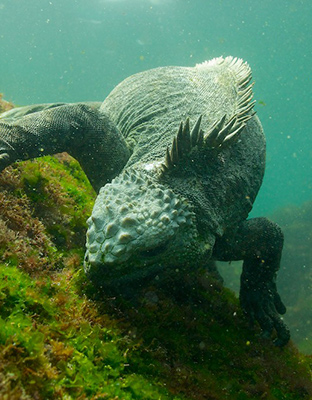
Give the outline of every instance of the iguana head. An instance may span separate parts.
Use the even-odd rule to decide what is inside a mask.
[[[88,226],[85,263],[85,270],[92,280],[103,283],[118,282],[123,279],[144,277],[152,271],[161,269],[163,267],[184,265],[191,260],[197,260],[200,253],[195,216],[191,206],[186,200],[172,190],[151,177],[144,169],[136,169],[132,168],[123,172],[110,183],[106,185],[101,189],[94,206],[92,214],[88,221]]]

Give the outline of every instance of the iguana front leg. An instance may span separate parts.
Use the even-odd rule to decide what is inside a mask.
[[[226,261],[243,260],[243,269],[241,277],[240,299],[241,305],[251,321],[256,320],[262,328],[264,336],[270,336],[275,328],[277,335],[276,345],[281,346],[285,345],[289,340],[290,336],[288,328],[285,325],[279,315],[286,313],[286,308],[282,302],[276,287],[276,275],[280,265],[281,254],[283,245],[283,234],[280,228],[274,223],[264,218],[255,218],[242,223],[234,234],[227,234],[216,241],[213,253],[213,257],[217,260]]]
[[[15,161],[23,160],[66,151],[79,161],[95,190],[97,191],[119,173],[129,158],[130,154],[124,139],[118,130],[108,117],[99,111],[99,103],[89,103],[61,104],[55,104],[28,106],[5,113],[0,120],[0,171]]]

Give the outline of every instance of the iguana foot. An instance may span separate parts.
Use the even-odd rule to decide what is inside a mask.
[[[280,317],[279,314],[286,314],[286,308],[281,299],[277,291],[275,281],[250,283],[248,278],[244,278],[243,274],[241,279],[240,298],[241,305],[247,317],[252,324],[256,321],[258,322],[262,330],[262,336],[266,338],[270,338],[274,330],[276,331],[277,337],[274,342],[276,345],[281,347],[287,344],[290,338],[289,330]]]
[[[264,337],[270,337],[275,329],[277,337],[274,343],[278,346],[285,346],[291,337],[288,329],[281,318],[279,314],[285,314],[286,308],[281,299],[277,291],[276,284],[276,273],[279,268],[281,255],[283,244],[283,235],[281,229],[274,223],[264,218],[257,218],[246,221],[244,221],[235,232],[227,233],[221,238],[217,240],[213,252],[213,256],[216,260],[225,261],[244,260],[243,265],[243,271],[241,277],[240,300],[241,306],[251,322],[257,321],[262,329]]]

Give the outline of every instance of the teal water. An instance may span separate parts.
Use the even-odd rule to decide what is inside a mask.
[[[20,105],[43,102],[101,100],[124,78],[139,71],[163,65],[175,65],[192,66],[196,63],[218,56],[234,55],[248,61],[252,69],[255,82],[255,97],[258,101],[256,108],[267,135],[268,156],[265,180],[255,205],[253,215],[262,215],[270,213],[282,206],[301,203],[312,199],[312,123],[311,110],[312,100],[311,70],[312,58],[312,6],[310,0],[189,0],[0,0],[0,92],[4,93],[6,99]]]

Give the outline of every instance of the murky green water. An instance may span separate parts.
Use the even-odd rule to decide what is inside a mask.
[[[198,62],[218,56],[233,55],[247,60],[251,65],[255,82],[255,98],[259,101],[256,108],[267,134],[268,151],[266,177],[252,215],[267,214],[284,205],[299,204],[312,198],[312,185],[311,114],[312,8],[309,0],[261,0],[87,0],[2,0],[0,4],[0,91],[5,93],[5,98],[21,105],[44,102],[65,101],[101,100],[124,78],[139,71],[163,65],[176,65],[191,66]]]

